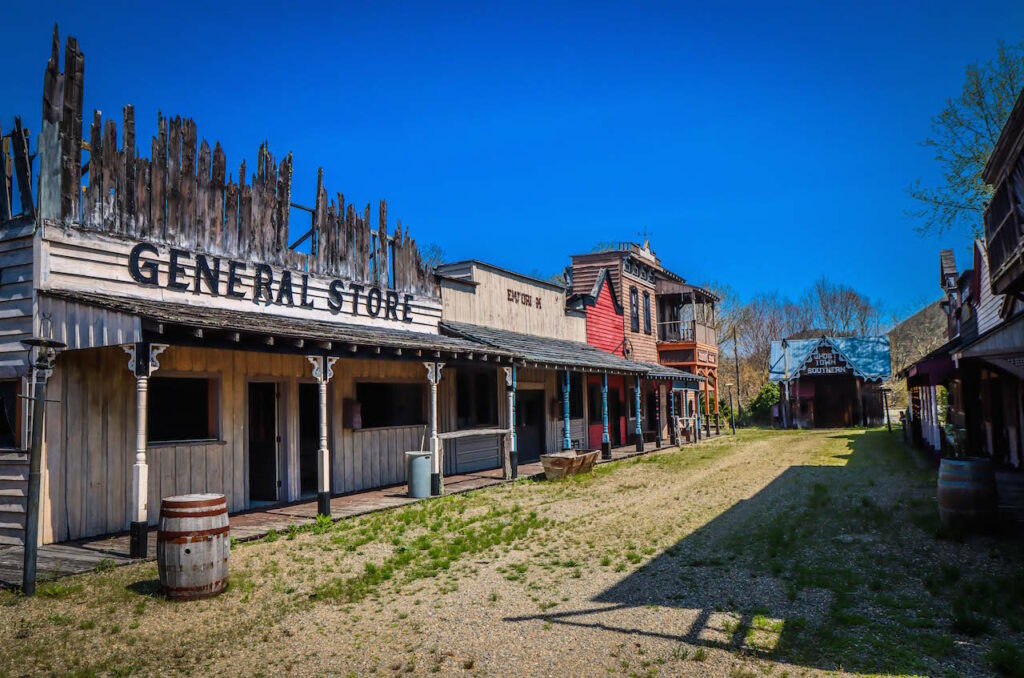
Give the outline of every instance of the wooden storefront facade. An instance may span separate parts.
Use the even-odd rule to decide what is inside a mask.
[[[877,337],[822,337],[815,339],[791,339],[772,343],[769,379],[780,386],[777,422],[782,428],[818,428],[883,425],[886,421],[883,388],[884,382],[892,374],[888,337]]]

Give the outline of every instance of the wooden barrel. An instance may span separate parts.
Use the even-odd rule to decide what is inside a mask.
[[[944,525],[954,525],[976,529],[986,529],[992,527],[995,513],[996,500],[995,479],[990,461],[986,458],[969,458],[967,459],[942,459],[940,464],[937,487],[940,518]]]
[[[191,494],[164,498],[161,503],[160,518],[157,539],[157,561],[162,590],[169,599],[192,599],[208,597],[221,593],[227,585],[230,544],[228,512],[224,494]]]

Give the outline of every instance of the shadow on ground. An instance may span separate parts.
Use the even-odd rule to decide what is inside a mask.
[[[791,467],[753,497],[736,504],[594,598],[585,609],[555,611],[508,621],[542,620],[559,625],[618,632],[626,636],[660,639],[785,661],[812,668],[859,672],[934,673],[939,666],[978,670],[987,644],[971,658],[963,656],[950,606],[962,582],[959,567],[974,558],[992,558],[997,551],[1007,572],[1023,572],[1019,540],[981,538],[962,544],[941,538],[934,500],[934,472],[917,467],[895,433],[871,430],[828,433],[825,439],[844,442],[838,452],[818,459],[820,465]],[[661,627],[613,623],[617,616],[634,620],[642,615],[616,615],[617,611],[652,606],[676,608],[693,618],[688,631],[678,634]],[[930,573],[949,572],[929,583]],[[1024,609],[1012,608],[1008,613],[1024,615]]]

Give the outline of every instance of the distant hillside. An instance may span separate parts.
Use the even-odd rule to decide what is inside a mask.
[[[947,320],[939,300],[926,306],[910,317],[900,323],[889,332],[892,366],[894,375],[947,341]]]

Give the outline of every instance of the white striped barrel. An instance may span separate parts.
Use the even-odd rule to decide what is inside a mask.
[[[221,593],[227,585],[230,544],[228,511],[224,494],[189,494],[162,499],[157,537],[157,559],[161,587],[166,596],[173,599],[192,599],[212,596]]]

